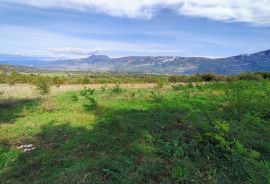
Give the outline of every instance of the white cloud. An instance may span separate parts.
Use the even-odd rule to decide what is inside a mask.
[[[58,8],[65,8],[83,11],[93,11],[110,15],[115,16],[135,18],[150,18],[155,15],[156,10],[163,8],[171,9],[181,15],[201,17],[222,21],[228,21],[245,22],[255,24],[266,25],[270,25],[270,0],[42,0],[2,0],[3,1],[29,5],[49,8],[53,7]]]
[[[145,41],[132,42],[128,41],[117,41],[100,39],[82,38],[69,36],[62,33],[57,33],[44,30],[33,27],[15,26],[2,26],[0,29],[0,35],[1,39],[0,50],[1,53],[6,53],[17,54],[36,57],[41,57],[49,59],[79,58],[86,57],[95,54],[107,54],[112,57],[117,56],[124,56],[123,53],[129,55],[135,53],[139,53],[145,55],[158,54],[162,53],[171,55],[177,53],[181,53],[184,51],[181,49],[176,49],[172,44],[166,44],[156,43]]]
[[[80,56],[91,55],[99,53],[99,52],[104,50],[96,48],[92,49],[76,48],[66,47],[62,47],[64,48],[56,48],[46,49],[46,50],[55,54],[59,54],[63,55],[61,54],[70,55],[76,55]]]

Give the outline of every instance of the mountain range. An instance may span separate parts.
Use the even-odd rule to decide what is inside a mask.
[[[21,57],[14,55],[0,55],[0,64],[8,64],[22,66],[33,67],[39,69],[69,71],[82,71],[101,72],[138,73],[161,74],[186,74],[207,73],[226,74],[224,75],[232,74],[236,74],[244,72],[253,72],[266,71],[270,72],[270,50],[264,51],[252,54],[246,54],[223,58],[190,57],[170,56],[133,56],[117,58],[113,58],[103,55],[93,55],[87,58],[59,60],[43,60],[39,58],[25,57],[27,56]]]

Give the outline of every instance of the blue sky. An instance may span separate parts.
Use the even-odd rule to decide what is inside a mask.
[[[19,54],[33,56],[39,56],[47,58],[75,58],[86,57],[93,54],[103,54],[113,57],[129,56],[133,55],[156,56],[196,56],[221,57],[254,52],[270,49],[270,0],[263,0],[256,2],[249,0],[172,0],[78,0],[0,0],[0,53]]]

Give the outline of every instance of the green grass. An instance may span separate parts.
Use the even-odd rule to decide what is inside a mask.
[[[0,103],[0,183],[163,183],[270,183],[270,81],[239,81],[224,83],[210,83],[196,86],[192,85],[162,88],[140,90],[134,89],[128,89],[117,91],[109,89],[103,90],[97,90],[93,93],[67,92],[57,96],[34,100],[6,102]],[[24,153],[16,147],[26,144],[33,144],[37,149]]]

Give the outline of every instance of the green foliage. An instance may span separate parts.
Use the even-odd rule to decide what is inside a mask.
[[[91,88],[84,87],[84,89],[80,91],[80,95],[83,96],[87,97],[86,98],[90,96],[93,96],[95,92],[95,89],[91,89]]]
[[[102,86],[100,87],[101,91],[105,92],[107,88],[107,85]]]
[[[188,82],[187,87],[189,88],[193,88],[194,86],[192,82]]]
[[[126,89],[127,92],[114,95],[107,91],[103,92],[87,88],[79,92],[70,92],[51,97],[46,97],[49,103],[44,105],[44,101],[35,100],[28,102],[22,101],[18,102],[0,103],[0,183],[203,183],[236,183],[265,184],[270,183],[270,144],[270,82],[266,80],[245,80],[237,81],[233,80],[228,82],[220,82],[194,83],[190,86],[186,85],[174,88],[150,89]],[[34,151],[24,153],[16,148],[21,145],[31,143],[37,147]],[[93,110],[90,105],[97,103],[99,108],[89,112],[82,109]]]
[[[159,78],[156,82],[156,85],[153,87],[157,90],[161,90],[165,85],[165,81],[164,81],[160,79]]]
[[[111,90],[112,92],[118,94],[122,93],[123,92],[123,88],[120,88],[122,87],[118,84],[117,84],[115,85],[111,88]]]
[[[80,90],[80,95],[85,97],[85,98],[87,101],[87,103],[83,105],[86,111],[87,109],[87,111],[95,109],[97,106],[97,101],[95,95],[94,97],[95,89],[87,88],[85,87],[81,92]]]
[[[72,94],[71,95],[71,100],[75,102],[78,101],[78,95],[74,93]]]
[[[257,73],[253,73],[255,74],[251,73],[248,73],[244,74],[240,74],[239,76],[239,80],[261,80],[268,77],[266,76],[268,75]]]
[[[150,96],[153,101],[158,102],[162,101],[163,97],[163,96],[160,91],[161,90],[156,90],[158,91],[150,91],[151,95]]]
[[[179,84],[175,85],[171,85],[172,89],[176,91],[181,91],[183,89],[183,85]]]
[[[187,170],[185,168],[178,166],[174,167],[173,166],[171,173],[172,178],[177,181],[180,182],[182,182],[186,179],[187,175]]]
[[[14,71],[9,73],[5,72],[0,73],[0,83],[7,83],[11,85],[18,83],[25,83],[32,84],[39,78],[45,78],[52,85],[58,87],[63,84],[96,84],[119,83],[156,83],[156,87],[161,89],[167,83],[192,82],[203,82],[228,81],[251,80],[270,80],[270,73],[265,72],[249,73],[242,73],[244,74],[226,76],[209,73],[209,74],[183,75],[174,75],[170,76],[164,75],[135,74],[128,74],[106,73],[90,73],[84,72],[56,73],[41,73],[37,74],[25,73],[19,73]]]
[[[35,83],[36,90],[42,95],[45,95],[49,93],[51,88],[51,84],[44,78],[38,78],[36,82]]]
[[[82,84],[89,84],[90,81],[89,78],[85,77],[82,79]]]
[[[64,83],[64,80],[57,76],[56,76],[52,78],[52,84],[58,88]]]

